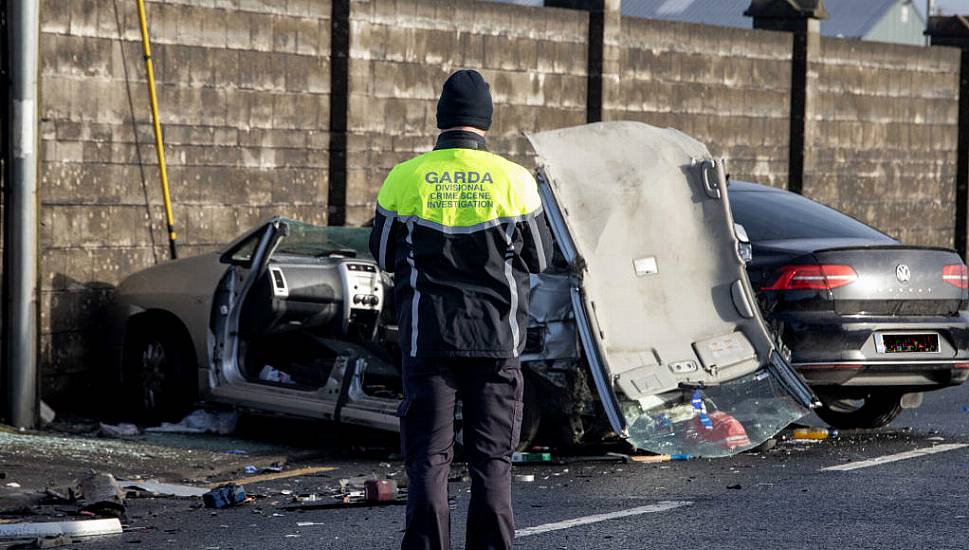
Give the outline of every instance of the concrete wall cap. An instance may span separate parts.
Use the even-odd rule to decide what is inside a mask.
[[[744,13],[747,17],[774,19],[828,19],[828,13],[825,8],[823,0],[751,0],[751,4]]]

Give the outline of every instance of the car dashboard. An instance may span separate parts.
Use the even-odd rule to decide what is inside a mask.
[[[379,269],[373,261],[335,256],[316,258],[276,255],[256,282],[248,298],[242,321],[245,326],[241,328],[244,336],[269,336],[297,330],[313,329],[326,336],[368,340],[372,338],[385,301],[383,284]]]

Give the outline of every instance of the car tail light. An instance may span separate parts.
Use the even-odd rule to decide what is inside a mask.
[[[965,264],[952,264],[952,265],[943,266],[942,277],[945,282],[958,288],[965,289],[969,288],[969,276],[967,276],[967,268]]]
[[[969,362],[958,362],[953,365],[954,370],[955,369],[969,369]]]
[[[850,265],[824,264],[820,265],[790,265],[780,268],[780,277],[771,285],[763,288],[763,290],[829,290],[850,284],[857,280],[857,274]]]

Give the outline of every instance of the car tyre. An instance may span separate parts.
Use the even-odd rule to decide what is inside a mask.
[[[822,405],[814,411],[825,422],[838,429],[871,429],[884,427],[890,424],[901,412],[901,394],[890,392],[870,393],[863,397],[863,402],[860,406],[855,404],[855,400],[821,397]]]
[[[125,338],[122,389],[129,406],[127,410],[134,414],[136,420],[148,423],[181,420],[190,410],[197,398],[198,389],[190,347],[180,336],[181,332],[170,323],[135,321],[131,325]]]
[[[516,451],[524,451],[530,448],[537,437],[541,423],[542,410],[538,392],[538,381],[526,374],[524,378],[522,419],[519,443]]]

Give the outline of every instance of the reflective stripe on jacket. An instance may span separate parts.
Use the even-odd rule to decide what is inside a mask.
[[[516,357],[524,350],[529,296],[529,273],[541,273],[551,259],[552,243],[534,178],[526,169],[487,151],[463,148],[447,148],[431,151],[394,167],[379,192],[369,248],[383,269],[395,273],[395,297],[398,310],[400,342],[403,353],[412,357]]]

